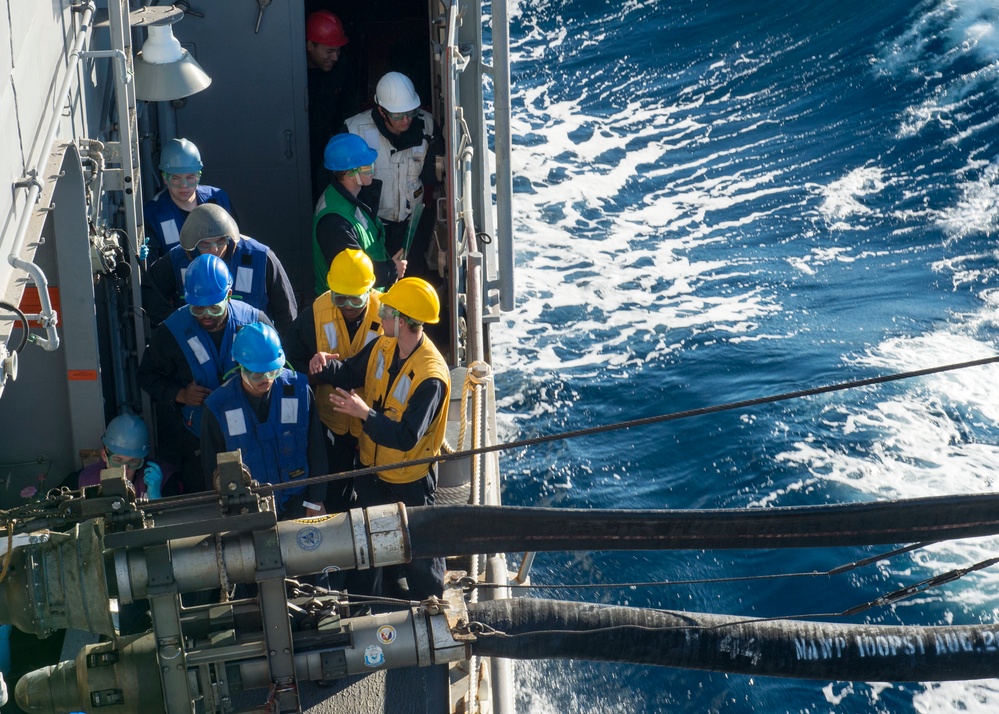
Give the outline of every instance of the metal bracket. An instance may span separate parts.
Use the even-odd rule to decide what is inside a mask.
[[[467,571],[450,571],[444,586],[442,607],[438,609],[446,618],[452,636],[456,642],[471,642],[476,640],[475,635],[470,633],[462,634],[456,634],[468,625],[468,616],[464,593],[467,583]]]
[[[26,177],[13,183],[14,190],[21,188],[29,189],[32,187],[37,187],[40,192],[43,187],[42,183],[38,180],[38,173],[36,169],[32,169],[28,172]]]
[[[103,174],[105,190],[112,191],[120,191],[124,190],[123,171],[122,169],[111,169],[105,168]]]
[[[128,64],[127,59],[123,51],[118,49],[109,49],[107,50],[95,50],[81,51],[78,53],[80,58],[110,58],[114,59],[118,78],[125,84],[129,84],[132,79],[132,75],[128,68]]]
[[[169,547],[164,544],[146,548],[145,553],[147,572],[147,581],[150,594],[155,590],[161,591],[166,590],[175,584],[172,569]]]
[[[261,510],[258,498],[250,489],[251,476],[242,464],[240,450],[220,453],[217,458],[218,469],[215,481],[216,492],[221,496],[225,513],[231,515],[242,513],[256,512]]]

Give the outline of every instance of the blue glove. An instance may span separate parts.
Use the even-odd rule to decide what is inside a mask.
[[[143,240],[143,243],[138,252],[138,260],[146,260],[149,254],[149,249],[148,244],[149,240],[147,235]]]
[[[146,487],[146,495],[148,499],[153,500],[158,499],[162,497],[161,489],[163,478],[161,467],[155,463],[150,462],[146,464],[143,475],[143,481]]]

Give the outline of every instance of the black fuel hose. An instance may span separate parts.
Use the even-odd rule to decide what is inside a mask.
[[[986,536],[999,533],[999,493],[815,506],[748,509],[684,510],[595,510],[484,506],[407,507],[408,524],[413,558],[527,551],[753,549],[852,546],[919,542]]]
[[[994,678],[999,667],[999,625],[921,627],[838,624],[788,620],[759,620],[707,614],[643,609],[527,598],[469,603],[470,630],[478,636],[472,645],[472,654],[517,659],[572,659],[654,665],[759,676],[846,681],[943,681]]]
[[[16,306],[6,302],[0,301],[0,309],[5,309],[15,313],[22,324],[23,334],[22,334],[18,345],[13,351],[18,354],[26,346],[30,332],[30,325],[24,313]]]

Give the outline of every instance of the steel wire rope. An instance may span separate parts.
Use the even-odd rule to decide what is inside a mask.
[[[391,468],[399,468],[461,458],[531,446],[557,441],[711,414],[852,389],[992,364],[999,363],[999,355],[987,358],[856,380],[715,405],[581,429],[480,447],[433,457],[429,457],[393,464]],[[291,483],[261,486],[275,490],[295,488],[305,483],[339,480],[384,470],[386,466],[364,468],[338,474],[326,474]]]
[[[392,469],[466,458],[478,455],[534,446],[546,443],[717,413],[869,386],[877,385],[997,363],[999,355],[986,358],[855,380],[732,402],[658,415],[593,427],[495,444],[392,464]],[[375,467],[366,467],[344,472],[313,476],[282,484],[261,484],[258,489],[264,494],[310,484],[354,478],[384,470],[388,465]],[[163,503],[164,507],[215,499],[216,494],[201,494],[171,497],[170,503]]]
[[[476,582],[469,579],[467,585],[470,589],[483,588],[535,589],[550,590],[582,590],[651,587],[670,587],[690,585],[729,583],[788,578],[815,577],[823,577],[843,574],[864,566],[929,546],[938,541],[926,541],[891,550],[883,553],[847,563],[825,571],[817,571],[786,573],[773,573],[745,576],[657,581],[610,583],[530,584],[504,584],[488,582]]]
[[[983,570],[999,563],[999,557],[982,560],[965,568],[955,568],[875,598],[838,612],[812,612],[795,615],[776,615],[769,617],[758,617],[740,618],[731,622],[693,628],[688,625],[684,628],[711,630],[763,622],[773,622],[779,620],[807,620],[821,618],[828,619],[853,616],[874,608],[892,604],[926,591],[958,580],[969,574]],[[929,541],[911,545],[853,563],[823,572],[819,571],[807,573],[782,573],[731,578],[714,578],[642,583],[614,583],[603,585],[533,585],[505,586],[553,590],[568,589],[577,590],[603,588],[643,586],[708,584],[715,583],[833,575],[852,570],[855,564],[865,564],[934,544]],[[481,634],[498,634],[511,637],[519,637],[541,634],[556,634],[556,631],[539,630],[511,635],[498,632]],[[594,628],[600,630],[641,628],[637,625],[617,625],[609,628]],[[468,583],[468,587],[501,587],[493,583]],[[569,634],[571,630],[559,630],[563,634]],[[662,608],[650,608],[666,612]],[[655,630],[672,628],[651,628]],[[476,624],[470,621],[469,626]]]
[[[662,627],[653,627],[634,624],[589,628],[585,630],[535,630],[512,634],[506,633],[479,622],[471,621],[465,626],[468,632],[482,636],[496,636],[514,638],[542,635],[588,634],[596,631],[633,630],[660,631],[681,629],[688,630],[715,630],[758,623],[773,622],[783,620],[813,620],[849,617],[875,607],[891,604],[938,586],[954,581],[968,574],[999,563],[999,558],[991,558],[966,568],[955,569],[842,611],[837,612],[790,614],[765,617],[747,617],[713,625]],[[487,628],[491,631],[476,631],[476,626]],[[671,612],[662,608],[649,608],[656,611]]]

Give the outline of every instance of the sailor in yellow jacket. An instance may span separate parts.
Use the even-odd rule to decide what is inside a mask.
[[[329,289],[300,313],[283,339],[288,360],[297,371],[308,374],[310,361],[316,353],[337,354],[341,360],[356,354],[382,334],[379,293],[373,290],[375,275],[373,263],[363,250],[349,248],[338,253],[332,262],[325,281]],[[361,432],[361,420],[336,411],[329,399],[333,387],[313,377],[309,380],[315,392],[320,419],[324,427],[327,457],[331,474],[355,470],[359,436]],[[351,507],[353,479],[329,482],[325,504],[328,513],[341,512]],[[364,398],[363,389],[358,389],[358,395]]]
[[[310,360],[309,373],[335,389],[328,397],[335,411],[360,419],[359,456],[361,465],[381,467],[377,473],[355,479],[356,506],[363,507],[398,502],[411,506],[433,505],[438,477],[435,464],[395,467],[397,463],[439,455],[444,438],[450,387],[449,372],[446,362],[432,342],[424,334],[423,325],[439,322],[440,303],[434,288],[424,280],[410,277],[398,281],[382,296],[380,313],[384,334],[353,356],[341,362],[336,354],[319,352]],[[444,559],[415,561],[404,568],[409,593],[393,593],[416,600],[443,593]],[[382,590],[381,572],[371,570],[370,595],[393,594]],[[356,390],[363,387],[363,399]]]

